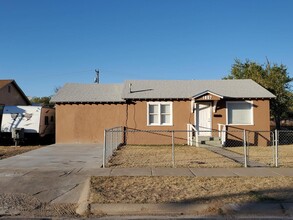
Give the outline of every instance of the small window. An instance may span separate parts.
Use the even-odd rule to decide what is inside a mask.
[[[47,116],[45,116],[45,125],[49,125],[49,117]]]
[[[51,120],[49,121],[54,122],[54,116],[51,116]]]
[[[148,120],[147,124],[150,125],[171,125],[173,124],[172,119],[172,103],[170,102],[152,102],[148,103],[148,109],[147,114]]]
[[[227,102],[227,122],[228,124],[241,125],[252,125],[253,123],[253,112],[252,103],[243,101],[244,102]]]
[[[9,84],[8,89],[8,93],[11,93],[11,86]]]

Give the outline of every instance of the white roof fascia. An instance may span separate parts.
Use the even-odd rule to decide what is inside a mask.
[[[195,95],[191,97],[195,99],[200,97],[203,96],[203,95],[208,93],[214,96],[216,96],[220,98],[221,99],[225,98],[224,97],[220,95],[209,90],[205,90],[207,91],[204,91],[200,93],[199,93],[196,95]]]

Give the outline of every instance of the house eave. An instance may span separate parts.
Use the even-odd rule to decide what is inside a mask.
[[[126,101],[175,101],[173,100],[178,101],[186,101],[191,99],[189,98],[173,98],[167,97],[169,98],[164,98],[158,97],[160,98],[125,98]]]
[[[61,104],[124,104],[127,102],[123,101],[57,101],[55,102],[50,102],[56,104],[58,105],[59,104],[63,105]]]

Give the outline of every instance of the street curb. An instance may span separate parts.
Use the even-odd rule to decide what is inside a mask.
[[[266,216],[277,218],[292,218],[293,214],[293,203],[265,202],[261,203],[253,202],[252,203],[236,204],[238,203],[226,204],[213,204],[215,205],[207,204],[185,203],[170,203],[148,204],[124,204],[120,203],[114,204],[103,204],[95,203],[91,204],[90,208],[91,214],[98,216],[167,216],[185,216],[190,215],[206,217],[208,216],[227,217],[268,217]]]
[[[80,197],[78,201],[76,210],[75,210],[77,214],[81,215],[85,215],[89,210],[89,204],[90,186],[90,179],[91,179],[90,177],[86,179],[82,190],[80,194]]]
[[[197,214],[202,213],[207,211],[211,209],[210,204],[191,204],[185,203],[181,204],[177,203],[173,203],[151,204],[120,204],[122,203],[114,204],[102,204],[92,203],[90,209],[91,207],[91,213],[95,215],[108,215],[112,216],[121,215],[176,215]]]

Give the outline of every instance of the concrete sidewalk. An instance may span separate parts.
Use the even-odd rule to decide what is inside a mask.
[[[260,177],[279,176],[284,176],[293,177],[293,168],[271,168],[267,167],[251,168],[169,168],[163,167],[165,168],[99,168],[92,170],[91,174],[95,176],[187,176],[194,177],[198,176],[205,177],[219,177],[240,176],[254,177],[258,176]]]

